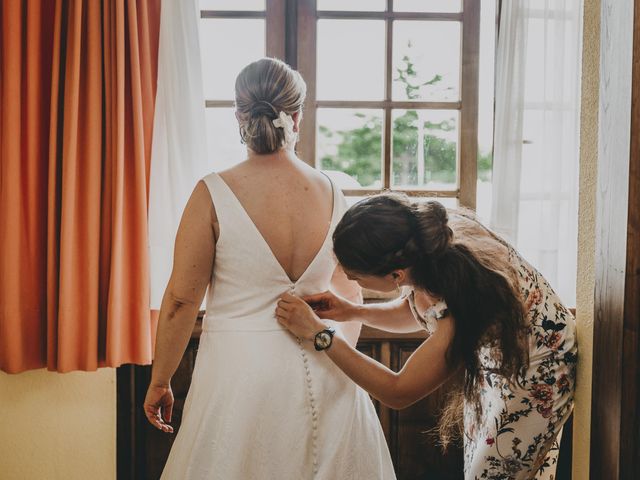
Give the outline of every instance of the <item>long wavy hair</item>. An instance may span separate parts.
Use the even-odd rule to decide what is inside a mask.
[[[441,439],[444,446],[459,433],[460,408],[463,399],[474,406],[476,415],[480,417],[479,388],[484,368],[480,363],[480,349],[488,346],[492,351],[493,371],[511,382],[519,383],[520,375],[528,365],[528,349],[524,305],[517,284],[517,275],[504,251],[504,245],[467,212],[461,211],[451,214],[455,221],[449,222],[448,210],[438,201],[413,202],[405,194],[385,193],[362,200],[348,210],[336,228],[333,237],[335,254],[343,267],[352,272],[368,275],[384,276],[398,269],[408,268],[410,276],[417,288],[445,301],[455,323],[455,333],[446,355],[446,362],[452,370],[464,366],[465,375],[464,381],[453,395],[441,418],[439,427]]]

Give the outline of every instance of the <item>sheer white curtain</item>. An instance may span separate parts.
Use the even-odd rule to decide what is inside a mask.
[[[582,0],[517,0],[502,2],[496,61],[496,84],[493,189],[491,224],[493,228],[514,243],[527,260],[539,269],[568,305],[574,305],[576,280],[579,135],[579,116],[581,49]]]
[[[159,309],[162,297],[171,272],[175,236],[184,207],[197,181],[211,171],[206,151],[204,96],[202,82],[197,0],[181,0],[162,2],[159,47],[157,91],[154,124],[150,181],[149,234],[151,288],[151,309]]]

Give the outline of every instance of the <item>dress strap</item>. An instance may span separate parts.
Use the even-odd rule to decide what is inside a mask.
[[[341,218],[342,214],[340,211],[342,208],[339,195],[339,190],[334,183],[330,176],[323,171],[319,170],[329,181],[332,189],[332,213],[330,221],[331,228],[334,227],[337,219]]]
[[[238,222],[238,218],[242,218],[246,214],[241,208],[235,196],[225,182],[215,171],[202,178],[208,188],[214,206],[220,229],[220,235],[218,241],[219,244],[221,239],[229,234],[229,230],[238,230],[245,222]]]

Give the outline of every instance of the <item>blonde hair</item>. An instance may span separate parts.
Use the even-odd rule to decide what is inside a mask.
[[[244,67],[237,77],[235,85],[235,102],[241,138],[248,148],[260,154],[273,153],[283,146],[285,140],[284,129],[273,126],[273,120],[277,118],[280,112],[284,112],[289,115],[301,111],[306,95],[306,84],[300,74],[282,61],[272,58],[262,58]]]

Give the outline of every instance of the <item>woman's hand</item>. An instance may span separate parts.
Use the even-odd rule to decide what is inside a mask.
[[[276,310],[276,315],[278,322],[298,338],[308,340],[314,340],[316,334],[327,327],[318,317],[307,303],[300,298],[285,292],[279,301]]]
[[[320,318],[324,318],[342,322],[347,321],[355,320],[356,313],[358,305],[336,295],[330,291],[326,291],[321,293],[302,297],[302,299],[310,305],[313,310]]]
[[[148,389],[144,403],[144,411],[147,418],[152,425],[165,432],[173,433],[173,427],[167,423],[171,421],[172,410],[174,402],[174,397],[170,385],[155,385],[152,383]]]

